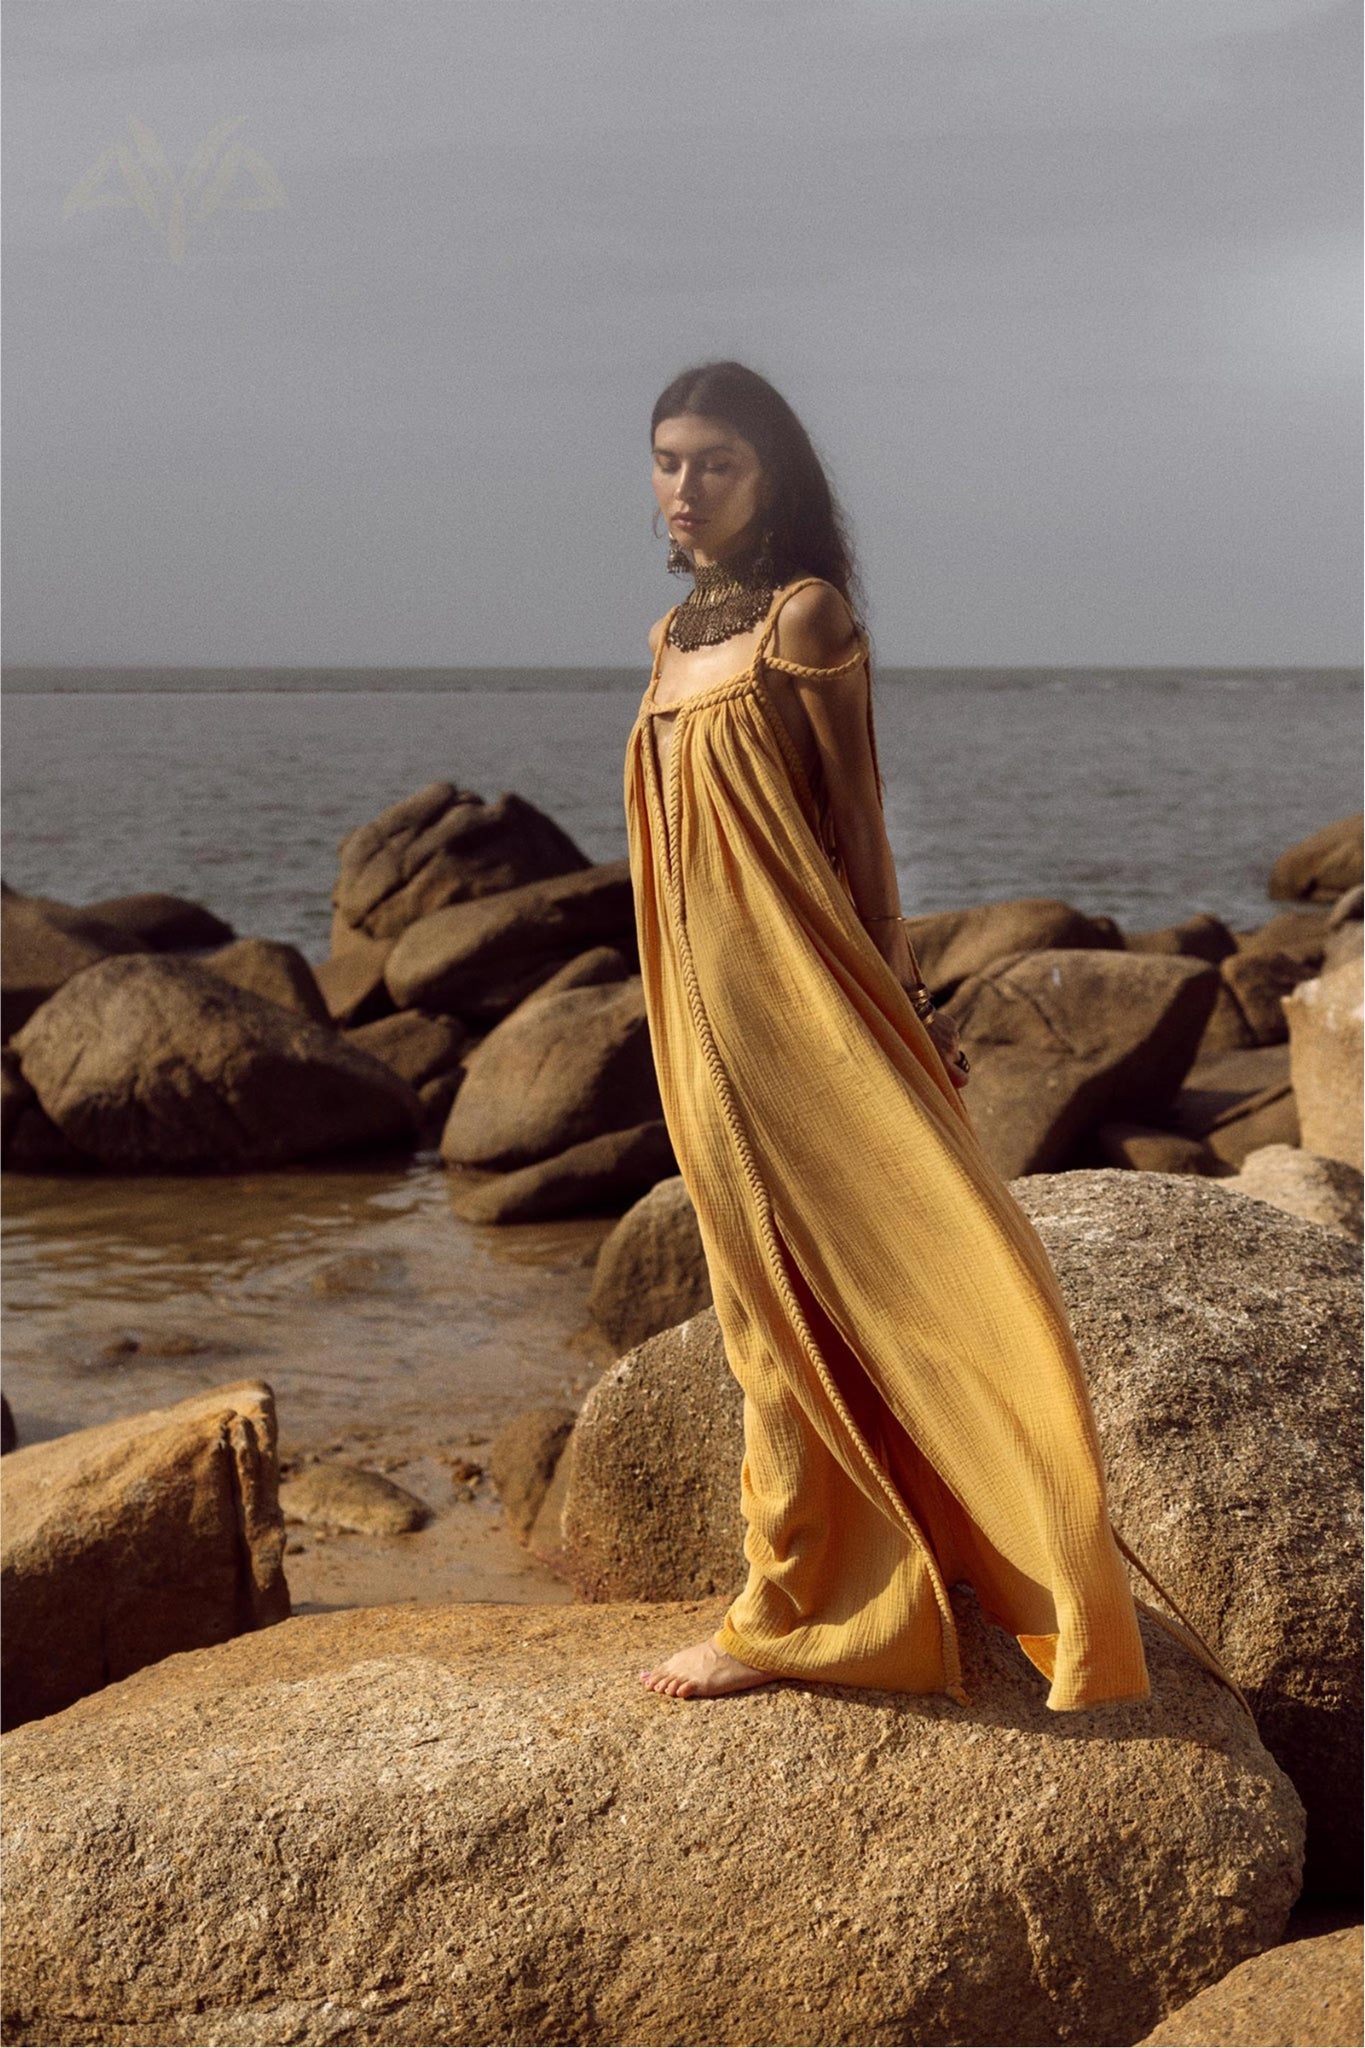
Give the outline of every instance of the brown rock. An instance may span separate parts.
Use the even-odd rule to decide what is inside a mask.
[[[1251,1045],[1282,1044],[1289,1034],[1281,999],[1312,971],[1286,952],[1239,952],[1222,963],[1221,974],[1245,1020]]]
[[[695,1209],[680,1174],[661,1179],[626,1211],[597,1253],[588,1311],[610,1341],[622,1352],[698,1313],[712,1302],[711,1284]]]
[[[102,961],[65,986],[36,1013],[15,1041],[25,1076],[46,1113],[70,1143],[103,1165],[122,1171],[270,1165],[319,1153],[412,1140],[417,1124],[417,1100],[391,1070],[347,1044],[338,1034],[256,995],[230,987],[200,963],[149,954]]]
[[[1244,1161],[1257,1150],[1269,1146],[1298,1146],[1301,1140],[1299,1117],[1293,1089],[1277,1088],[1248,1099],[1217,1121],[1205,1135],[1205,1145],[1223,1169],[1240,1169]]]
[[[523,1542],[531,1530],[554,1475],[555,1469],[575,1420],[575,1410],[554,1405],[528,1411],[507,1424],[494,1439],[490,1456],[490,1473],[513,1534]]]
[[[202,964],[233,986],[255,994],[326,1026],[331,1023],[330,1013],[308,961],[295,946],[272,940],[252,937],[239,940],[204,959]]]
[[[430,914],[404,933],[386,964],[386,984],[399,1008],[418,1007],[458,1015],[484,1025],[502,1017],[590,945],[631,943],[635,929],[628,861],[599,864]]]
[[[442,1156],[452,1165],[507,1169],[545,1160],[586,1139],[660,1118],[661,1111],[640,976],[619,984],[569,990],[511,1014],[473,1049],[441,1143]]]
[[[314,975],[333,1023],[347,1027],[367,1023],[394,1011],[384,978],[384,971],[394,940],[373,940],[362,934],[355,934],[351,943],[314,969]]]
[[[1173,1130],[1201,1138],[1230,1112],[1236,1111],[1253,1098],[1287,1089],[1290,1082],[1290,1059],[1287,1045],[1222,1052],[1215,1056],[1201,1056],[1187,1074],[1163,1121]]]
[[[616,983],[631,977],[637,970],[621,949],[610,945],[597,945],[575,955],[522,999],[525,1003],[572,988]]]
[[[1291,1071],[1301,1127],[1301,1142],[1306,1150],[1362,1168],[1362,1024],[1365,1017],[1365,981],[1360,958],[1301,984],[1284,1004],[1289,1025]]]
[[[599,1378],[587,1397],[566,1449],[568,1482],[561,1522],[562,1564],[582,1598],[597,1600],[628,1598],[670,1599],[739,1591],[746,1573],[740,1505],[740,1468],[743,1456],[743,1395],[728,1366],[716,1312],[710,1308],[631,1349]]]
[[[621,1131],[605,1133],[570,1146],[551,1157],[474,1184],[466,1184],[459,1175],[451,1177],[451,1207],[463,1220],[473,1223],[511,1223],[615,1209],[634,1200],[645,1190],[678,1170],[665,1122],[655,1119]]]
[[[1329,931],[1338,930],[1343,924],[1352,923],[1360,924],[1365,916],[1365,886],[1358,884],[1344,892],[1336,899],[1327,915],[1327,924]]]
[[[1271,874],[1267,893],[1274,900],[1332,902],[1346,891],[1362,883],[1362,816],[1358,814],[1332,823],[1284,852],[1276,862]]]
[[[1220,975],[1217,996],[1201,1036],[1196,1054],[1196,1062],[1230,1051],[1252,1048],[1256,1043],[1252,1031],[1231,987]]]
[[[317,1461],[298,1466],[280,1483],[279,1503],[286,1521],[380,1536],[397,1536],[422,1528],[431,1518],[431,1509],[419,1497],[379,1473],[339,1462]]]
[[[555,822],[519,796],[507,793],[488,804],[474,792],[436,781],[393,806],[343,839],[334,901],[343,921],[373,937],[396,937],[415,922],[444,907],[587,867],[587,858]]]
[[[638,1685],[636,1670],[717,1626],[718,1602],[661,1607],[397,1607],[312,1614],[222,1648],[176,1659],[5,1741],[6,2038],[91,2043],[467,2042],[630,2043],[1125,2042],[1280,1935],[1298,1882],[1302,1812],[1229,1691],[1148,1623],[1154,1698],[1077,1718],[1047,1713],[1034,1667],[958,1592],[967,1686],[988,1706],[784,1683],[703,1707],[659,1699]],[[626,1854],[629,1843],[667,1844],[666,1855]]]
[[[242,1381],[210,1389],[184,1401],[15,1450],[3,1467],[4,1725],[46,1715],[150,1662],[279,1621],[289,1613],[289,1594],[281,1569],[284,1538],[277,1497],[276,1430],[273,1394],[262,1381]]]
[[[949,1007],[973,1063],[970,1116],[998,1169],[1008,1177],[1047,1169],[1064,1161],[1087,1132],[1108,1121],[1156,1123],[1191,1061],[1219,987],[1216,971],[1201,960],[1117,951],[1047,950],[1005,959],[965,982]]]
[[[1101,1125],[1096,1135],[1100,1153],[1106,1163],[1116,1167],[1148,1172],[1209,1174],[1217,1171],[1217,1162],[1202,1141],[1175,1133],[1132,1123],[1115,1122]]]
[[[1016,1180],[1011,1188],[1040,1235],[1056,1270],[1084,1361],[1104,1450],[1113,1519],[1121,1533],[1226,1662],[1257,1713],[1262,1739],[1294,1781],[1309,1814],[1307,1890],[1326,1896],[1358,1893],[1361,1851],[1360,1301],[1358,1252],[1342,1237],[1257,1202],[1230,1198],[1212,1180],[1100,1171]],[[1134,1578],[1137,1594],[1160,1604],[1147,1582]]]
[[[994,962],[1024,951],[1065,948],[1100,949],[1123,944],[1113,920],[1092,918],[1059,900],[1030,898],[1009,900],[919,916],[905,922],[925,980],[939,999],[947,998],[968,976],[980,974]]]
[[[1197,913],[1178,924],[1149,931],[1125,934],[1124,943],[1127,950],[1198,958],[1215,965],[1237,950],[1237,941],[1223,921],[1206,913]]]
[[[18,1447],[17,1431],[12,1411],[5,1395],[0,1392],[0,1455],[7,1454]]]
[[[100,901],[83,908],[78,914],[120,934],[126,950],[173,952],[223,946],[234,939],[233,927],[196,902],[176,895],[159,892],[145,892]]]
[[[0,1158],[7,1154],[11,1138],[23,1112],[37,1101],[23,1076],[18,1056],[9,1046],[0,1051]]]
[[[1330,926],[1328,911],[1300,909],[1279,913],[1254,931],[1241,934],[1236,941],[1237,953],[1250,955],[1275,954],[1286,956],[1308,971],[1315,971],[1320,966]]]
[[[353,1029],[346,1033],[348,1042],[387,1065],[413,1088],[421,1090],[428,1082],[447,1074],[460,1065],[463,1052],[471,1043],[470,1034],[457,1020],[410,1009]]]
[[[1362,1929],[1357,1926],[1275,1946],[1241,1963],[1225,1977],[1176,2010],[1145,2035],[1138,2048],[1262,2048],[1262,2044],[1291,2043],[1297,2048],[1344,2048],[1365,2038],[1365,2001],[1362,1997]]]
[[[1286,1144],[1274,1144],[1254,1150],[1245,1158],[1239,1174],[1218,1181],[1221,1191],[1240,1193],[1360,1242],[1363,1234],[1361,1171],[1345,1162],[1326,1158]]]
[[[83,931],[73,913],[69,919],[60,916],[66,906],[44,903],[7,890],[0,899],[0,1029],[7,1040],[72,976],[117,952],[129,950],[113,930],[96,934],[92,925]]]

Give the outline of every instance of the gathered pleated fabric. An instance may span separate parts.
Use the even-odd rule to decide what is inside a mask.
[[[728,1363],[744,1392],[744,1455],[739,1480],[748,1576],[718,1635],[731,1654],[777,1675],[948,1696],[969,1705],[949,1587],[964,1580],[1050,1683],[1046,1705],[1061,1711],[1150,1696],[1136,1610],[1142,1606],[1248,1703],[1202,1637],[1134,1599],[1124,1556],[1174,1605],[1111,1524],[1099,1437],[1079,1355],[1046,1248],[985,1152],[932,1040],[862,923],[841,869],[825,791],[812,788],[772,693],[771,671],[820,678],[865,662],[867,641],[841,670],[804,669],[767,651],[782,603],[812,577],[777,592],[754,654],[744,671],[657,713],[658,656],[625,750],[624,798],[645,1004],[667,1128],[697,1216]],[[666,774],[661,773],[654,718],[673,719]]]

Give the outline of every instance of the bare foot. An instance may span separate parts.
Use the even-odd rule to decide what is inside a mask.
[[[710,1697],[739,1691],[771,1682],[778,1674],[753,1667],[723,1651],[714,1637],[675,1654],[655,1669],[640,1672],[640,1679],[645,1688],[676,1698]]]

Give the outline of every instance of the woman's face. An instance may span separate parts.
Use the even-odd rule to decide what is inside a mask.
[[[660,422],[653,440],[653,487],[670,531],[699,567],[714,563],[757,535],[771,496],[755,447],[725,421],[701,414],[684,413]]]

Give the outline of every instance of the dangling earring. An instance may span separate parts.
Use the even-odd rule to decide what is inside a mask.
[[[675,536],[670,534],[670,543],[667,561],[667,569],[670,574],[680,575],[693,573],[694,567],[692,560]]]
[[[775,570],[772,552],[773,534],[773,527],[769,524],[765,529],[760,541],[758,550],[753,562],[752,573],[757,581],[775,584]]]

